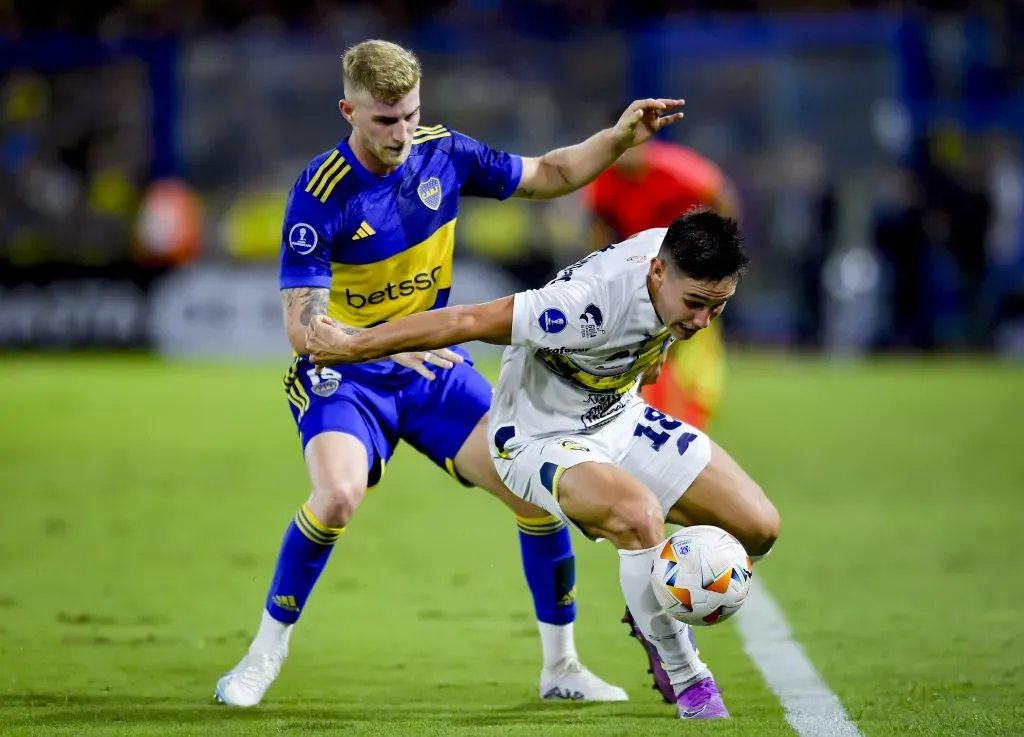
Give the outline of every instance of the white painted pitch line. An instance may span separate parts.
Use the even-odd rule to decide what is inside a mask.
[[[808,658],[800,644],[793,639],[791,631],[779,606],[758,578],[753,578],[747,600],[735,617],[745,651],[760,671],[766,683],[775,694],[784,708],[787,721],[800,737],[861,737],[861,733],[849,717],[839,699],[829,688]]]

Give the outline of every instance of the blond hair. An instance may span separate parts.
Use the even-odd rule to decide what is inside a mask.
[[[358,43],[346,50],[342,58],[344,83],[346,97],[360,90],[369,92],[374,99],[385,104],[394,104],[419,84],[421,76],[420,63],[413,53],[399,45],[388,41],[372,39]]]

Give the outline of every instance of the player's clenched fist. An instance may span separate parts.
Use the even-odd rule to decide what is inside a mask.
[[[350,341],[350,336],[330,318],[324,315],[318,315],[313,317],[308,325],[306,335],[306,348],[309,352],[311,360],[319,366],[326,365],[326,361],[330,360],[334,363],[344,363],[348,357],[346,343]]]

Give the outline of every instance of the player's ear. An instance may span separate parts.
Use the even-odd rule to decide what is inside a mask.
[[[352,122],[352,106],[351,102],[343,98],[338,101],[338,107],[341,114],[344,119],[351,124]]]
[[[651,260],[650,267],[650,273],[654,280],[659,286],[664,282],[666,264],[661,258],[656,256]]]

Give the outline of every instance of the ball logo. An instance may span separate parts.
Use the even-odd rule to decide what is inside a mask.
[[[562,332],[565,328],[567,324],[567,319],[565,313],[556,308],[548,308],[542,312],[538,320],[539,326],[545,333],[556,334]]]
[[[313,251],[316,247],[318,242],[318,237],[316,232],[310,225],[303,223],[297,223],[289,231],[289,246],[300,255],[307,255]]]

